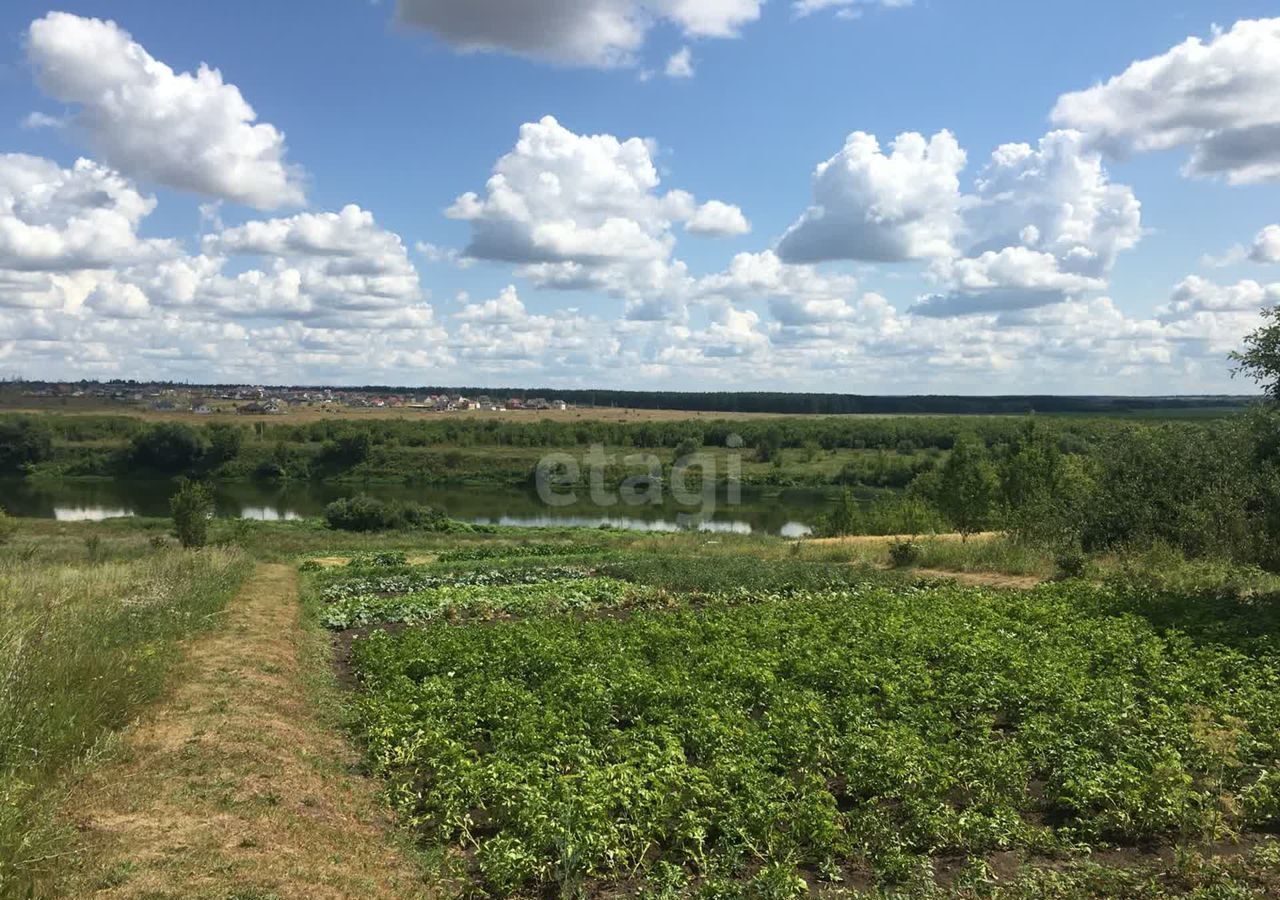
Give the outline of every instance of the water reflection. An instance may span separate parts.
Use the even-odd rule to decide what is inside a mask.
[[[59,521],[75,522],[80,521],[102,521],[112,518],[132,517],[134,513],[129,510],[121,508],[91,507],[55,507],[53,511],[53,518]]]

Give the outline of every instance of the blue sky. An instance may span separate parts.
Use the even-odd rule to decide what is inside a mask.
[[[1280,273],[1263,230],[1280,221],[1280,160],[1265,147],[1280,127],[1280,33],[1263,2],[1029,4],[1010,2],[831,3],[805,14],[789,0],[555,0],[561,16],[528,16],[515,0],[333,0],[321,4],[85,2],[56,7],[13,0],[0,9],[0,148],[22,176],[0,177],[0,194],[22,240],[0,236],[0,371],[32,377],[170,376],[198,380],[527,384],[710,389],[763,387],[869,392],[1054,392],[1179,393],[1245,389],[1229,379],[1225,353],[1257,322],[1257,307],[1280,300]],[[504,157],[520,204],[553,174],[562,194],[516,215],[485,184]],[[85,179],[109,184],[111,217],[46,201],[51,181],[82,197]],[[926,155],[885,165],[895,136],[918,133]],[[650,164],[661,180],[621,195],[597,181],[644,174]],[[1041,155],[991,168],[993,150],[1022,142]],[[182,171],[183,157],[212,147],[225,170]],[[243,148],[250,124],[273,128],[269,146],[256,156]],[[1078,136],[1055,144],[1056,176],[1039,140],[1057,128]],[[556,162],[519,153],[521,129],[550,152]],[[204,63],[222,76],[214,87],[183,78]],[[239,91],[257,120],[227,110],[228,91]],[[693,71],[669,78],[667,60],[684,50]],[[172,69],[157,81],[129,47]],[[1141,59],[1160,70],[1154,81],[1125,70]],[[826,194],[814,179],[815,166],[831,158]],[[332,228],[322,247],[285,234],[314,234]],[[1226,70],[1229,84],[1216,92],[1198,89]],[[478,195],[469,213],[453,205],[467,191]],[[1203,43],[1187,56],[1174,50],[1191,36]],[[845,146],[855,131],[878,141]],[[43,160],[39,176],[18,155]],[[189,272],[176,294],[171,273]],[[72,171],[81,156],[99,168]],[[34,253],[36,237],[58,250]],[[602,15],[617,28],[592,31]]]

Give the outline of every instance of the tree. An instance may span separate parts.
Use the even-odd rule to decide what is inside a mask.
[[[367,459],[372,449],[372,439],[368,430],[354,430],[338,434],[333,440],[325,441],[322,447],[322,454],[326,460],[338,465],[353,466]]]
[[[175,473],[189,470],[200,460],[204,449],[199,437],[191,427],[177,423],[159,423],[135,435],[131,442],[130,459],[133,464],[165,473]]]
[[[216,423],[208,426],[206,430],[209,440],[209,457],[214,464],[225,462],[235,458],[239,454],[243,444],[244,436],[244,430],[238,426],[222,423]]]
[[[20,472],[28,465],[48,459],[52,454],[52,436],[49,428],[45,423],[31,417],[18,417],[0,421],[0,473]]]
[[[206,543],[209,519],[213,510],[213,499],[209,488],[200,482],[183,479],[180,483],[178,491],[170,500],[170,508],[174,523],[176,535],[184,548],[200,548]]]
[[[984,445],[973,435],[964,435],[958,439],[941,471],[938,500],[940,508],[965,541],[970,534],[979,531],[988,524],[998,488],[998,481]]]
[[[861,533],[863,518],[861,507],[850,490],[844,490],[841,495],[834,509],[820,521],[819,532],[825,536],[837,537]]]
[[[1243,374],[1260,385],[1271,403],[1280,405],[1280,305],[1260,311],[1266,324],[1244,338],[1244,350],[1230,353],[1230,357],[1237,365],[1232,374]]]

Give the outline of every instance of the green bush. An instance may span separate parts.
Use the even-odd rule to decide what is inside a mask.
[[[366,532],[400,529],[416,529],[434,531],[448,530],[449,521],[442,511],[435,508],[406,502],[386,502],[364,495],[332,501],[324,510],[324,518],[328,527],[336,530]]]
[[[1061,552],[1055,557],[1056,576],[1060,579],[1080,578],[1085,575],[1087,568],[1087,558],[1080,550],[1072,548]]]
[[[170,508],[174,522],[175,534],[184,548],[196,548],[203,547],[207,540],[209,520],[213,510],[212,494],[207,486],[200,482],[183,480],[178,491],[170,500]]]
[[[899,568],[911,567],[918,564],[922,555],[922,548],[917,542],[909,540],[899,540],[891,543],[889,547],[889,556],[893,566]]]
[[[53,453],[52,435],[49,428],[44,422],[32,417],[24,417],[0,420],[0,472],[10,473],[23,471],[26,466],[48,459]]]
[[[131,464],[159,472],[176,473],[189,470],[199,461],[205,450],[200,438],[193,429],[185,425],[174,423],[159,423],[134,436],[130,446],[129,456]]]

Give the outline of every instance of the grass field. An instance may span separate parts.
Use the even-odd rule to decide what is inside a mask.
[[[217,625],[217,616],[247,570],[248,557],[233,547],[191,553],[153,546],[144,535],[136,533],[108,542],[99,537],[34,540],[27,535],[0,550],[0,896],[41,896],[51,872],[58,869],[71,837],[55,815],[66,773],[97,755],[111,736],[163,692],[181,655],[180,641]]]

